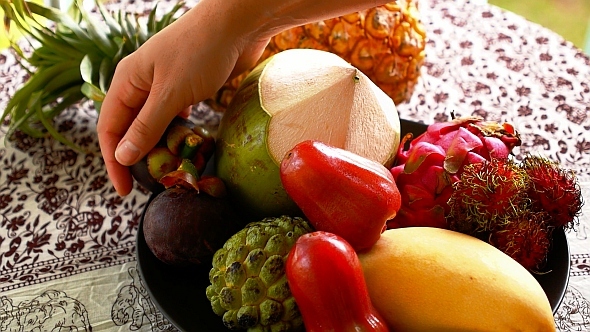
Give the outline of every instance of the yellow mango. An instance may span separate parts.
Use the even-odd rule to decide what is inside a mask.
[[[387,230],[370,250],[359,254],[372,303],[383,316],[393,331],[533,331],[537,332],[556,331],[551,307],[547,297],[539,283],[525,268],[490,244],[462,233],[437,228],[413,227]]]

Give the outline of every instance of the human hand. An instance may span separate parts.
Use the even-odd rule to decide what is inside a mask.
[[[384,4],[388,0],[342,0],[338,1],[290,0],[199,0],[198,4],[172,24],[151,38],[135,52],[120,61],[102,106],[97,125],[99,143],[108,174],[117,192],[121,195],[126,195],[132,190],[132,178],[128,167],[143,158],[156,143],[174,117],[190,106],[212,96],[226,82],[229,77],[252,67],[259,58],[271,37],[283,30],[299,25],[341,15]]]
[[[132,189],[133,181],[128,167],[140,160],[154,147],[173,118],[191,106],[213,95],[225,82],[232,73],[239,73],[253,66],[268,43],[268,39],[254,34],[245,34],[228,28],[229,23],[218,16],[220,8],[208,8],[216,2],[202,0],[199,4],[185,14],[171,25],[152,37],[139,49],[119,62],[109,89],[102,106],[97,125],[98,138],[104,161],[110,178],[118,194],[127,195]]]

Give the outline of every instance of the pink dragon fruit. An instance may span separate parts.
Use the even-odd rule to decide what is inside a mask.
[[[396,228],[414,226],[426,226],[444,228],[449,228],[445,218],[451,210],[447,202],[453,190],[453,184],[459,180],[463,167],[469,164],[477,163],[494,158],[507,158],[514,147],[521,144],[520,138],[512,125],[505,123],[501,124],[494,121],[485,121],[478,117],[458,117],[446,122],[436,123],[429,126],[426,132],[414,139],[411,134],[406,135],[401,141],[395,165],[391,170],[402,197],[402,206],[395,218],[387,222],[387,228]],[[407,142],[410,146],[406,149]]]

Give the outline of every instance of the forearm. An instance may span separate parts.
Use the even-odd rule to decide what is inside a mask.
[[[263,33],[269,33],[273,35],[285,29],[312,22],[335,17],[340,16],[373,7],[392,1],[382,0],[279,0],[236,0],[239,2],[251,3],[252,6],[260,6],[265,9],[261,19],[263,22],[258,28]],[[261,1],[265,5],[260,5]]]
[[[240,30],[241,33],[248,34],[258,39],[269,38],[286,29],[312,22],[339,16],[374,7],[393,1],[392,0],[287,0],[201,0],[198,6],[206,10],[210,8],[219,13],[218,20],[225,19],[228,30]]]

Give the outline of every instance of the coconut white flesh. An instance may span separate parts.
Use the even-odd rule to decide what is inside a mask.
[[[350,151],[385,165],[392,160],[399,144],[400,126],[399,118],[394,101],[360,71],[335,54],[323,51],[304,49],[295,49],[282,52],[274,56],[261,73],[259,80],[259,89],[261,105],[271,118],[269,124],[267,141],[269,152],[278,164],[288,151],[301,141],[313,139]]]

